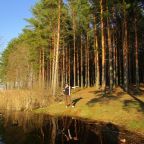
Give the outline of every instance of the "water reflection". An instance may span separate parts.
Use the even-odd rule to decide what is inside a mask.
[[[53,117],[45,115],[38,115],[30,113],[23,113],[17,112],[13,113],[5,112],[3,116],[0,116],[0,144],[121,144],[120,139],[124,137],[126,138],[126,143],[131,143],[130,140],[134,141],[131,139],[127,138],[125,134],[123,136],[122,134],[116,126],[110,123],[105,124],[103,123],[97,123],[89,122],[68,117],[63,117],[61,118],[57,117]],[[144,142],[143,139],[139,139],[139,141],[135,141],[135,144],[141,144]]]

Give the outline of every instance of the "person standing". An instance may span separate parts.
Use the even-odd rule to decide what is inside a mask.
[[[74,106],[72,103],[71,96],[71,87],[67,84],[66,83],[63,91],[64,91],[65,98],[65,102],[66,108],[69,106],[75,107]]]

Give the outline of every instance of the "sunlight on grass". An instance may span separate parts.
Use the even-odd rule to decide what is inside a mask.
[[[78,99],[80,100],[76,103],[76,104],[75,108],[70,108],[72,107],[65,108],[64,102],[56,103],[55,103],[51,105],[46,108],[42,108],[35,111],[35,112],[42,113],[47,113],[51,115],[58,116],[69,116],[93,120],[105,122],[111,122],[122,127],[124,127],[129,130],[137,132],[144,133],[144,114],[141,107],[140,103],[135,100],[127,94],[125,93],[120,89],[116,90],[113,94],[113,95],[102,97],[100,93],[96,93],[93,88],[89,88],[76,92],[73,96],[72,94],[73,100]]]
[[[133,130],[138,132],[139,131],[143,131],[144,129],[144,120],[132,120],[127,123],[128,128],[133,129]]]

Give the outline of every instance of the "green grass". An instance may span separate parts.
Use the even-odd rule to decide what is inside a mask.
[[[127,122],[127,126],[129,129],[139,132],[137,131],[142,131],[143,133],[144,127],[144,120],[131,120],[131,122],[130,120],[128,124]]]
[[[106,95],[104,98],[101,93],[96,91],[95,92],[95,88],[88,88],[77,92],[72,95],[73,100],[79,99],[79,100],[76,104],[75,108],[65,108],[64,102],[56,103],[55,103],[51,105],[46,108],[43,108],[35,110],[35,112],[40,113],[44,113],[56,116],[69,116],[93,120],[104,122],[111,122],[127,129],[131,131],[138,132],[142,134],[144,134],[144,112],[142,103],[140,103],[133,98],[122,90],[123,89],[117,88],[113,94],[111,95]],[[144,100],[144,96],[140,96],[141,100]]]

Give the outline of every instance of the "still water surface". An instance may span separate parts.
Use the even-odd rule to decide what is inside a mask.
[[[54,117],[45,115],[41,115],[29,113],[19,112],[6,112],[0,115],[0,144],[117,144],[121,143],[120,140],[125,138],[127,143],[134,144],[141,144],[144,142],[142,138],[140,138],[137,140],[133,139],[134,136],[133,136],[127,132],[124,133],[119,131],[119,129],[114,125],[110,123],[105,124],[103,123],[89,122],[85,120],[81,120],[69,117]]]

